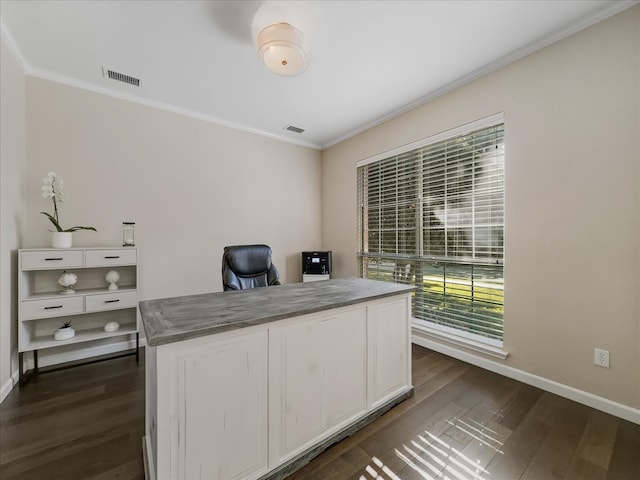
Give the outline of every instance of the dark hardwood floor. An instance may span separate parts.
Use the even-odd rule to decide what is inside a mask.
[[[14,389],[0,406],[0,480],[23,479],[27,480],[53,479],[58,480],[92,479],[96,480],[119,479],[144,479],[142,456],[142,439],[144,432],[144,351],[141,351],[139,364],[130,356],[43,374],[30,380],[25,386]]]
[[[525,480],[572,479],[640,480],[640,426],[510,379],[486,371],[435,352],[413,346],[413,378],[415,395],[351,437],[335,445],[288,479],[349,480],[409,480],[446,479]],[[0,407],[0,478],[4,480],[27,479],[95,479],[143,479],[141,442],[144,429],[144,360],[137,364],[131,356],[41,375],[22,388],[15,388]]]

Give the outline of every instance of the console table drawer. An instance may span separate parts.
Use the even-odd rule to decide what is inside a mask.
[[[96,250],[86,250],[86,267],[99,267],[125,265],[132,265],[136,264],[137,258],[135,249],[116,249],[112,250],[102,249]]]
[[[66,297],[58,298],[27,301],[22,302],[22,319],[29,319],[55,317],[65,315],[82,313],[84,309],[84,302],[82,296]]]
[[[22,270],[64,269],[67,268],[79,268],[83,267],[83,250],[46,250],[36,251],[25,251],[21,252]]]
[[[137,307],[137,291],[123,291],[121,292],[117,292],[100,294],[86,295],[86,311],[89,312]]]

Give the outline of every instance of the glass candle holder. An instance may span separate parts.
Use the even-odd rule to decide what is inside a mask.
[[[134,246],[135,244],[134,230],[135,226],[135,222],[123,222],[123,246]]]

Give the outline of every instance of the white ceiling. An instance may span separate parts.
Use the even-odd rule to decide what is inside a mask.
[[[631,1],[585,0],[409,1],[88,1],[0,1],[3,35],[20,59],[27,73],[155,106],[315,148],[325,148],[427,100],[639,2]],[[267,71],[257,59],[256,35],[265,25],[285,21],[303,31],[310,62],[307,70],[297,77],[281,77]],[[102,66],[142,79],[140,88],[102,77]],[[288,124],[306,129],[302,135],[282,130]]]

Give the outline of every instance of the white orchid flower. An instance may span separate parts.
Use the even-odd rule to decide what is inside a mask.
[[[41,187],[42,193],[42,197],[45,198],[52,198],[54,194],[53,191],[53,189],[51,185],[44,185]]]
[[[46,212],[40,212],[49,219],[58,232],[73,232],[79,230],[89,230],[96,231],[95,227],[78,226],[80,225],[65,229],[61,226],[59,220],[58,203],[63,203],[64,201],[63,193],[62,189],[63,185],[63,180],[57,178],[56,172],[48,172],[47,177],[42,179],[41,194],[43,198],[51,198],[53,203],[54,210],[52,215]],[[59,182],[56,188],[56,181]]]

